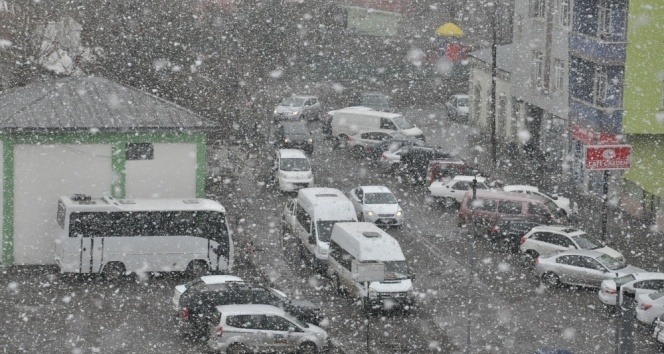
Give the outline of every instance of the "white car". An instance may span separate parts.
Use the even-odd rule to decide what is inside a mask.
[[[664,290],[664,273],[649,272],[645,273],[629,274],[619,278],[603,281],[598,294],[600,301],[606,305],[615,306],[618,302],[618,298],[620,295],[617,290],[619,287],[635,291],[635,297],[638,297],[642,294],[648,294]],[[622,296],[620,299],[620,303],[622,303]]]
[[[549,195],[540,191],[538,187],[526,185],[508,185],[503,187],[503,190],[507,192],[523,193],[529,195],[536,195],[544,198],[553,202],[557,206],[564,211],[567,216],[572,215],[572,212],[576,212],[576,204],[573,211],[570,204],[570,200],[571,199],[555,195]]]
[[[540,226],[532,228],[521,240],[521,244],[519,248],[524,265],[528,265],[539,256],[556,251],[569,250],[592,250],[606,254],[621,262],[625,263],[625,257],[619,252],[605,245],[591,237],[585,232],[570,226],[551,225],[553,226]]]
[[[391,150],[384,151],[381,156],[380,160],[378,160],[378,166],[382,169],[388,171],[398,171],[401,159],[401,153],[402,149],[400,148],[393,151]]]
[[[655,338],[660,344],[664,344],[664,315],[661,315],[660,317],[656,319],[654,325],[655,327],[653,333],[653,338]]]
[[[239,277],[230,275],[207,275],[196,279],[184,284],[177,285],[174,290],[174,295],[172,299],[172,304],[174,309],[178,314],[180,313],[179,302],[181,296],[188,288],[192,287],[204,286],[218,284],[231,283],[229,282],[238,283],[244,283],[243,279]]]
[[[457,94],[451,96],[445,104],[447,112],[448,118],[452,121],[468,122],[469,102],[469,96],[462,94]]]
[[[297,191],[302,188],[313,187],[314,181],[314,177],[309,160],[306,155],[302,150],[294,149],[279,149],[276,154],[274,162],[274,179],[279,190],[287,192]]]
[[[348,194],[353,205],[359,221],[365,221],[374,223],[380,226],[402,226],[404,217],[403,212],[400,206],[397,199],[387,187],[383,186],[363,186],[352,189]]]
[[[660,316],[664,314],[664,292],[654,292],[637,296],[636,315],[637,319],[643,323],[649,325],[654,324],[656,319]]]
[[[438,202],[443,202],[445,206],[450,207],[458,205],[462,202],[463,198],[467,191],[472,190],[472,184],[475,179],[477,180],[476,190],[485,190],[490,189],[486,182],[486,177],[464,176],[459,175],[447,180],[436,180],[432,182],[428,188],[433,199]]]
[[[316,96],[296,95],[284,99],[274,110],[273,115],[275,120],[312,120],[316,119],[320,120],[322,115],[322,110],[320,102]]]
[[[392,130],[377,130],[373,131],[364,131],[354,135],[348,137],[347,142],[347,146],[350,150],[359,154],[363,155],[367,146],[381,142],[393,139],[395,132]]]

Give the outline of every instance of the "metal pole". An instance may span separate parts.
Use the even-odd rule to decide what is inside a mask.
[[[607,231],[608,215],[608,203],[609,183],[610,171],[605,169],[603,177],[603,198],[602,196],[603,201],[601,221],[601,240],[606,242]]]
[[[492,8],[492,42],[492,48],[491,52],[492,60],[492,64],[491,68],[492,70],[491,93],[491,113],[490,117],[491,143],[491,155],[493,167],[497,167],[497,150],[496,127],[496,108],[497,104],[496,95],[497,69],[497,39],[495,22],[496,12],[496,1],[491,4]]]
[[[468,266],[469,272],[468,276],[466,312],[467,320],[467,338],[466,353],[471,353],[471,306],[472,302],[471,293],[472,295],[471,288],[473,275],[474,245],[476,237],[476,219],[474,210],[475,208],[477,179],[474,177],[472,184],[472,198],[470,203],[471,217],[471,237],[469,238],[468,261]]]
[[[369,313],[369,309],[365,308],[366,324],[366,341],[367,353],[371,352],[370,351],[369,331],[370,330],[369,326],[370,318]],[[369,282],[365,282],[365,286],[367,291],[366,296],[367,301],[369,300],[368,295],[369,286]]]

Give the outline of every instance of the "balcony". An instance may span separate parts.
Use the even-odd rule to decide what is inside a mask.
[[[574,121],[580,124],[597,127],[602,133],[619,134],[622,132],[622,126],[623,108],[616,108],[600,107],[593,104],[574,97],[570,97],[569,106],[569,117]]]
[[[569,47],[570,55],[582,58],[592,62],[604,65],[624,65],[626,54],[626,42],[619,42],[607,41],[600,38],[590,36],[577,32],[569,32]]]

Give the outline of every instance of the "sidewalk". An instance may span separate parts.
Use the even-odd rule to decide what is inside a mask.
[[[633,217],[621,209],[621,205],[610,202],[607,208],[608,221],[606,242],[610,246],[622,252],[625,256],[629,264],[643,268],[650,271],[664,272],[664,234],[653,230],[647,222]],[[526,184],[536,186],[546,191],[558,190],[569,196],[570,186],[566,175],[549,171],[548,166],[543,166],[540,162],[528,159],[522,152],[518,158],[511,161],[507,160],[498,153],[498,166],[494,167],[491,161],[490,144],[479,136],[472,136],[469,140],[471,146],[477,146],[482,148],[471,149],[472,153],[470,157],[477,160],[481,169],[492,178],[501,180],[508,184]],[[601,239],[601,219],[603,207],[602,196],[577,192],[574,201],[578,206],[579,214],[572,223],[592,235],[597,239]]]

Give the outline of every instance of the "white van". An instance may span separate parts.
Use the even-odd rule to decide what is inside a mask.
[[[399,308],[405,310],[410,310],[414,304],[413,279],[409,272],[404,255],[398,242],[387,233],[372,223],[365,222],[355,223],[336,223],[332,231],[327,272],[331,279],[333,284],[339,292],[345,292],[353,298],[361,299],[364,310]]]
[[[274,178],[279,189],[286,192],[295,191],[299,189],[313,186],[314,180],[313,174],[309,160],[303,151],[296,149],[279,149],[276,154],[274,161]]]
[[[393,131],[401,135],[414,137],[423,141],[425,140],[422,130],[413,125],[407,118],[400,114],[394,113],[361,110],[349,108],[334,111],[331,123],[331,136],[341,139],[345,139],[350,136],[355,135],[364,131],[387,130]]]
[[[297,198],[290,199],[283,210],[281,223],[282,227],[282,240],[286,239],[289,235],[293,235],[302,245],[301,249],[304,257],[309,258],[315,269],[322,270],[327,266],[327,260],[332,229],[336,222],[357,222],[356,214],[353,206],[349,199],[338,189],[328,188],[305,188],[299,190]]]

